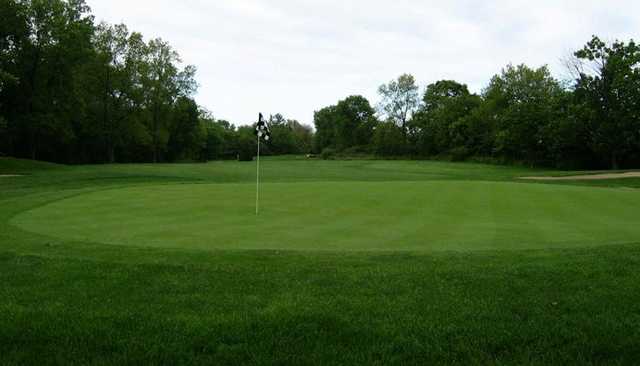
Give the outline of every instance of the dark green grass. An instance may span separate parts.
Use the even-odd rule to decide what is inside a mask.
[[[392,251],[380,252],[249,250],[200,250],[196,248],[150,248],[143,245],[127,247],[33,233],[8,223],[25,212],[69,198],[117,188],[173,186],[177,183],[243,183],[252,181],[252,164],[215,163],[198,165],[63,167],[19,171],[29,176],[0,179],[0,364],[444,364],[635,364],[640,357],[640,246],[633,243],[587,248],[524,250],[502,250],[459,252]],[[511,181],[514,177],[533,173],[519,168],[445,163],[361,161],[354,162],[284,161],[265,163],[265,182],[291,183],[333,181],[367,182],[438,181]],[[635,186],[637,180],[620,180],[607,185]],[[564,181],[562,189],[574,190]],[[10,169],[3,168],[3,174],[15,173]]]

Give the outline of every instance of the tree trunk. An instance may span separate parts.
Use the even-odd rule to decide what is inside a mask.
[[[7,152],[9,156],[15,156],[15,149],[14,145],[13,136],[11,132],[10,131],[7,135]]]
[[[110,144],[108,151],[108,163],[111,164],[115,163],[115,150],[113,146],[113,144]]]
[[[158,132],[159,126],[159,104],[156,96],[156,100],[153,107],[153,162],[158,164],[159,156],[159,136],[158,138],[159,130]]]
[[[36,160],[37,156],[37,151],[35,138],[33,135],[30,142],[30,150],[31,160]]]
[[[618,170],[619,168],[619,164],[618,160],[617,155],[614,151],[611,155],[611,169],[614,170]]]
[[[109,102],[110,86],[110,79],[109,64],[107,64],[105,75],[105,87],[103,97],[103,129],[105,135],[105,139],[107,154],[107,162],[112,163],[112,140],[111,136],[113,132],[111,126],[109,122],[109,113],[108,106]]]
[[[158,145],[157,140],[158,142],[157,134],[157,130],[155,126],[156,125],[154,121],[153,141],[153,163],[157,163],[158,161]]]
[[[35,119],[33,118],[34,112],[34,102],[36,86],[36,75],[39,67],[40,49],[37,47],[33,65],[28,76],[30,89],[29,99],[28,99],[26,115],[28,116],[26,120],[28,123],[29,142],[30,146],[29,147],[31,154],[31,159],[36,161],[36,141],[37,135],[35,123]]]

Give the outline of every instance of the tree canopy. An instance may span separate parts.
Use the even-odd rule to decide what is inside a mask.
[[[628,42],[616,41],[609,44],[595,36],[582,48],[575,52],[575,58],[568,63],[575,80],[561,81],[553,77],[547,66],[532,68],[526,65],[508,65],[499,73],[493,76],[489,84],[480,94],[471,93],[466,85],[453,80],[441,80],[428,85],[422,93],[422,99],[418,98],[419,89],[413,76],[406,74],[380,87],[381,101],[378,106],[379,112],[372,120],[373,134],[364,150],[383,156],[432,157],[459,160],[475,157],[500,162],[519,162],[531,165],[570,168],[612,168],[640,166],[640,48],[632,39]],[[355,146],[341,141],[350,141],[357,121],[341,112],[338,105],[320,109],[315,115],[316,135],[316,148],[319,152],[324,148],[343,150]],[[342,131],[339,126],[349,126]]]
[[[178,51],[161,38],[148,39],[123,24],[96,23],[85,0],[1,0],[0,6],[0,155],[73,163],[151,162],[220,159],[252,159],[257,148],[251,121],[239,121],[241,126],[214,118],[213,113],[197,105],[194,96],[198,88],[196,66],[183,64]],[[633,40],[607,43],[594,35],[568,62],[573,80],[562,82],[554,77],[547,66],[508,65],[495,75],[481,92],[473,94],[464,83],[453,80],[436,80],[422,90],[413,75],[405,74],[378,87],[379,99],[374,106],[362,95],[352,95],[315,111],[313,120],[314,128],[275,112],[269,119],[273,138],[262,150],[266,154],[306,154],[326,151],[459,160],[474,158],[569,168],[612,168],[640,166],[640,47]]]
[[[211,114],[198,106],[193,97],[198,88],[195,66],[183,64],[177,51],[167,42],[159,38],[145,40],[142,34],[130,31],[125,24],[95,23],[85,0],[4,0],[0,2],[0,132],[0,154],[69,163],[101,163],[150,161],[154,162],[225,158],[236,158],[252,148],[245,131],[225,121],[216,121]],[[312,129],[291,120],[276,128],[278,139],[274,145],[265,149],[267,153],[309,153],[312,147]]]
[[[402,74],[397,80],[393,80],[386,84],[381,85],[378,90],[381,100],[378,107],[384,118],[388,121],[395,122],[402,130],[406,134],[406,126],[413,114],[419,106],[419,88],[416,84],[415,78],[409,74]]]

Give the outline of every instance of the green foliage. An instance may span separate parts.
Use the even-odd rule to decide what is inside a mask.
[[[5,132],[0,133],[0,148],[10,155],[66,162],[104,162],[154,160],[166,159],[165,153],[174,158],[185,158],[185,152],[192,157],[200,153],[200,138],[185,139],[186,135],[193,134],[193,124],[176,123],[173,119],[183,108],[179,102],[180,97],[189,98],[195,90],[195,67],[189,66],[179,68],[179,55],[164,41],[157,39],[145,42],[139,33],[130,33],[125,25],[95,24],[89,8],[83,0],[53,0],[13,1],[0,2],[0,13],[3,19],[0,31],[0,114],[6,122]],[[180,147],[178,152],[168,146],[172,140],[193,145]],[[178,131],[175,126],[184,126],[190,130]]]
[[[235,146],[238,156],[238,161],[252,161],[257,154],[257,146],[258,142],[255,136],[254,131],[254,127],[248,126],[245,126],[238,128],[237,133],[236,146]]]
[[[69,144],[76,137],[70,121],[79,117],[79,111],[74,106],[77,96],[71,86],[77,84],[79,68],[91,57],[91,37],[93,30],[92,18],[87,14],[88,8],[83,1],[64,2],[60,1],[32,1],[2,1],[3,13],[7,12],[11,14],[8,26],[16,28],[8,29],[2,43],[2,65],[13,81],[9,85],[5,82],[0,92],[0,112],[8,122],[8,128],[11,135],[8,144],[9,154],[16,150],[34,159],[41,152],[45,154],[59,154],[64,151],[63,147]]]
[[[469,116],[474,110],[479,107],[482,101],[479,96],[470,94],[466,85],[449,80],[442,80],[428,86],[423,97],[423,106],[410,123],[411,135],[417,149],[416,153],[423,155],[436,155],[455,147],[467,146],[471,137],[470,128],[465,118]]]
[[[299,121],[287,119],[279,113],[270,117],[269,123],[272,136],[270,141],[265,147],[265,153],[277,155],[298,154],[305,154],[310,152],[312,148],[312,131],[310,127],[300,124]]]
[[[96,29],[94,36],[94,42],[96,55],[92,63],[86,66],[90,69],[86,76],[85,85],[87,94],[91,93],[100,97],[88,102],[90,106],[89,118],[100,116],[100,124],[96,131],[97,137],[105,148],[106,160],[112,164],[115,160],[116,148],[121,148],[125,138],[122,134],[127,130],[125,126],[130,112],[128,106],[135,102],[133,89],[135,86],[131,76],[132,70],[131,60],[126,56],[130,53],[129,32],[126,26],[122,24],[114,26],[102,22]],[[90,130],[94,121],[90,121],[87,126]]]
[[[251,161],[257,155],[257,140],[254,132],[255,126],[244,126],[237,128],[229,122],[224,120],[215,120],[207,110],[200,110],[200,120],[194,135],[198,142],[200,160],[233,159],[238,159],[242,161]],[[313,134],[311,128],[296,121],[286,119],[280,114],[276,114],[270,117],[269,123],[272,137],[268,142],[261,142],[261,156],[276,155],[291,155],[308,153],[312,147]],[[182,146],[186,143],[177,143],[176,146]]]
[[[370,105],[368,100],[361,96],[351,96],[337,103],[336,110],[336,134],[337,138],[336,145],[339,149],[343,149],[361,145],[365,145],[369,143],[373,134],[373,130],[377,122],[375,118],[375,111]]]
[[[313,129],[309,126],[302,124],[295,120],[289,120],[288,125],[292,132],[295,143],[295,149],[286,153],[298,153],[307,154],[312,152],[313,148],[313,144],[314,134]]]
[[[231,141],[230,137],[234,132],[230,124],[224,124],[225,121],[220,122],[214,120],[211,116],[201,115],[200,123],[205,133],[205,144],[203,149],[201,152],[201,160],[207,161],[208,160],[213,160],[225,158],[225,153],[229,148]]]
[[[13,1],[3,1],[0,5],[0,19],[3,19],[0,23],[0,94],[9,87],[14,87],[19,82],[17,66],[15,60],[19,52],[20,46],[27,36],[27,25],[22,6],[20,3]]]
[[[337,152],[335,149],[327,147],[328,148],[324,148],[321,153],[321,158],[324,160],[332,160],[336,158]]]
[[[478,158],[504,162],[520,162],[532,165],[579,168],[620,167],[637,167],[640,163],[640,92],[640,47],[632,40],[627,43],[617,41],[609,45],[596,37],[575,54],[576,59],[569,63],[576,70],[576,84],[570,89],[554,78],[546,66],[534,69],[524,65],[509,65],[493,78],[481,95],[471,94],[466,85],[450,80],[442,80],[428,86],[424,94],[421,107],[417,97],[418,88],[412,76],[404,74],[398,79],[380,87],[381,101],[379,108],[384,118],[400,128],[404,141],[400,140],[396,130],[387,125],[380,125],[370,140],[370,149],[383,156],[401,156],[408,153],[417,156],[447,156],[455,160]],[[316,151],[329,146],[343,151],[352,142],[356,124],[343,123],[341,103],[316,112]]]
[[[375,117],[375,112],[366,98],[359,96],[351,96],[338,102],[337,105],[324,108],[314,114],[314,123],[316,128],[315,145],[315,151],[321,151],[328,147],[339,150],[343,150],[348,148],[370,144],[377,121]]]
[[[5,117],[0,116],[0,156],[2,156],[2,151],[4,150],[2,144],[9,140],[9,134],[7,121],[3,118]]]
[[[221,159],[252,159],[258,148],[246,128],[239,129],[202,111],[193,98],[197,87],[195,66],[182,64],[179,54],[164,40],[157,38],[148,41],[122,24],[96,23],[85,0],[3,0],[0,4],[0,155],[70,163],[152,162]],[[568,62],[575,77],[574,85],[563,85],[553,77],[547,67],[507,66],[493,78],[481,95],[472,94],[466,85],[453,80],[441,80],[427,86],[421,101],[418,84],[412,75],[404,74],[380,87],[379,119],[367,98],[358,95],[350,96],[314,113],[315,129],[278,114],[271,118],[272,140],[263,147],[263,155],[277,155],[319,153],[328,148],[335,150],[338,156],[373,152],[382,156],[450,157],[456,160],[470,158],[558,167],[611,168],[640,166],[640,49],[635,41],[607,43],[595,36]]]
[[[469,150],[466,146],[459,146],[452,148],[448,153],[450,154],[451,158],[452,161],[457,162],[464,161],[468,159],[471,155],[471,154]]]
[[[637,153],[640,146],[640,116],[637,112],[640,108],[640,47],[632,40],[627,43],[616,41],[609,45],[594,36],[592,40],[582,49],[574,53],[578,61],[579,77],[575,91],[576,101],[578,105],[582,106],[580,117],[587,123],[589,132],[588,142],[594,152],[598,154],[614,169],[634,155],[638,158]]]
[[[203,131],[199,116],[199,112],[197,104],[191,99],[184,97],[180,97],[176,102],[172,112],[172,116],[169,127],[169,140],[167,146],[167,155],[169,160],[175,160],[186,159],[199,156],[199,152],[205,147],[206,131]]]
[[[314,151],[319,152],[330,146],[335,146],[336,134],[335,122],[336,110],[336,106],[330,106],[321,109],[314,113],[314,123],[316,131],[314,141]]]
[[[402,74],[397,80],[393,80],[386,84],[380,86],[378,92],[382,99],[378,107],[383,114],[387,121],[393,122],[402,129],[404,135],[406,134],[407,124],[420,104],[419,97],[419,88],[416,84],[415,78],[409,74]]]
[[[547,67],[543,67],[534,70],[522,64],[516,67],[510,65],[499,75],[494,76],[489,86],[485,91],[485,99],[491,101],[494,108],[495,118],[496,137],[494,151],[496,155],[537,164],[548,162],[547,147],[544,133],[547,126],[559,119],[563,118],[561,104],[563,91],[558,81],[552,77]]]
[[[396,156],[403,155],[406,151],[405,137],[402,128],[391,122],[384,122],[379,124],[376,128],[373,140],[373,144],[375,153],[381,156]]]

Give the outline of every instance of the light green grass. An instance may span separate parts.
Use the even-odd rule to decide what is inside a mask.
[[[517,176],[568,172],[545,172],[513,167],[409,161],[320,161],[265,159],[262,216],[253,216],[254,164],[230,162],[175,165],[60,166],[0,158],[0,174],[22,174],[26,176],[0,179],[0,365],[407,365],[636,364],[640,357],[640,242],[637,230],[639,179],[591,182],[519,183]]]
[[[640,192],[631,190],[496,182],[438,181],[434,182],[367,182],[279,183],[264,184],[262,188],[262,213],[256,217],[254,213],[255,186],[250,184],[189,184],[150,186],[104,190],[75,196],[22,213],[10,222],[26,230],[64,239],[89,241],[109,244],[194,249],[366,250],[505,250],[556,247],[582,247],[632,242],[640,238],[640,225],[636,225],[640,203]]]

